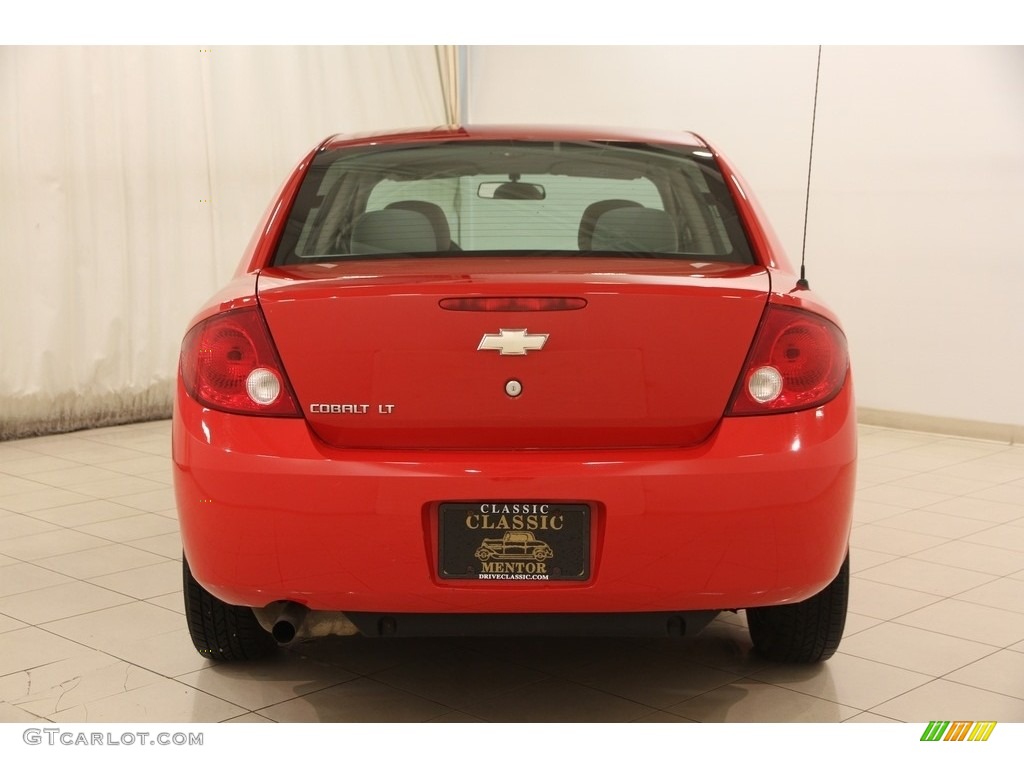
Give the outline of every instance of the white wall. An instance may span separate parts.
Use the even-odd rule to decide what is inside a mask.
[[[840,312],[850,339],[860,406],[868,408],[999,424],[1024,425],[1024,401],[1015,391],[1024,376],[1024,328],[1018,295],[1024,288],[1024,249],[1018,229],[1024,197],[1024,48],[825,47],[822,52],[807,238],[808,275],[813,287]],[[469,117],[475,123],[529,122],[586,123],[691,129],[705,135],[738,165],[768,212],[793,262],[800,260],[817,55],[816,47],[475,47],[470,50]]]
[[[872,408],[1024,426],[1024,400],[1016,390],[1024,378],[1024,234],[1024,48],[875,48],[824,49],[808,235],[808,257],[814,265],[814,285],[825,290],[845,319],[855,360],[860,403]]]

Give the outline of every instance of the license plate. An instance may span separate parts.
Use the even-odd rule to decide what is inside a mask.
[[[569,580],[586,580],[589,576],[590,506],[576,503],[487,501],[442,503],[439,508],[439,576],[446,579],[505,581],[512,582]]]

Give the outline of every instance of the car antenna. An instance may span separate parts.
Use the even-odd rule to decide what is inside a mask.
[[[817,102],[820,77],[820,65],[822,46],[818,45],[815,87],[812,111],[812,120],[809,155],[806,196],[805,201],[805,212],[800,269],[800,277],[796,284],[798,289],[805,290],[809,289],[809,283],[806,278],[805,265],[807,228],[808,220],[811,174]]]

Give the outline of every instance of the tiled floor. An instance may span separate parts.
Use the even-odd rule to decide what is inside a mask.
[[[694,640],[371,640],[344,638],[301,644],[262,664],[211,665],[193,651],[185,627],[180,594],[180,550],[169,471],[169,423],[159,422],[0,443],[0,721],[107,722],[320,721],[697,721],[706,722],[994,720],[1024,722],[1024,447],[867,427],[861,428],[859,492],[852,543],[853,592],[847,632],[839,653],[829,663],[805,668],[769,664],[751,655],[743,615],[723,615]]]

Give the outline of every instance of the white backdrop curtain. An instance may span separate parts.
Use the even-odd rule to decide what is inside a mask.
[[[303,154],[329,133],[448,123],[438,65],[444,56],[431,47],[25,47],[0,47],[0,411],[0,439],[168,415],[180,341],[191,313],[232,273],[258,219],[284,177]]]
[[[462,110],[458,50],[457,46],[448,45],[444,46],[435,46],[436,57],[444,104],[446,125],[455,125],[459,123]]]

